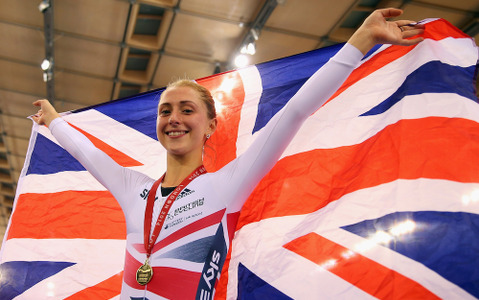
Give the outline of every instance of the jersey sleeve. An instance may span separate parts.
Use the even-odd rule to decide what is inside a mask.
[[[221,184],[218,189],[228,189],[219,193],[234,196],[225,199],[225,205],[233,210],[239,210],[249,195],[262,178],[271,170],[306,119],[326,102],[342,84],[364,56],[358,49],[349,44],[345,44],[343,48],[324,65],[312,75],[290,100],[259,132],[254,141],[244,153],[220,170],[227,184]]]
[[[141,180],[138,172],[131,170],[120,165],[98,148],[87,138],[83,134],[76,130],[61,118],[56,118],[51,123],[49,128],[52,134],[65,149],[69,153],[82,164],[89,173],[103,185],[106,189],[110,191],[119,202],[124,210],[126,203],[122,203],[121,199],[125,198],[129,191],[129,186],[135,181]]]

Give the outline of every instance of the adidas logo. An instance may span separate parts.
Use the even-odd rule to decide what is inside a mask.
[[[178,200],[195,192],[194,190],[191,190],[187,188],[184,188],[182,192],[178,195],[176,199]]]

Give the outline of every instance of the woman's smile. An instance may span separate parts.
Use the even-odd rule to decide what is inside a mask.
[[[166,133],[169,137],[176,138],[180,137],[188,133],[188,131],[167,131]]]

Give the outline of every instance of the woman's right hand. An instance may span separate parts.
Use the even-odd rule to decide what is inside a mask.
[[[40,108],[36,114],[31,116],[34,121],[40,125],[45,125],[48,127],[52,121],[60,116],[55,109],[48,100],[44,99],[40,100],[38,100],[33,103],[34,106],[40,107]]]

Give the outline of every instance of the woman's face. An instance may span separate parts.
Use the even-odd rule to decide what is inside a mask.
[[[207,116],[207,111],[206,104],[201,100],[198,92],[191,88],[179,86],[170,88],[164,91],[160,100],[157,121],[157,136],[159,141],[165,148],[170,155],[182,156],[193,153],[197,155],[201,155],[207,134],[212,134],[216,128],[216,119],[211,120]]]

